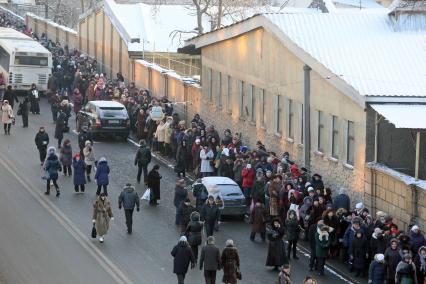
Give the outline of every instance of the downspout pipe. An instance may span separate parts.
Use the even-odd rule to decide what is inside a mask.
[[[310,153],[311,149],[310,124],[310,74],[311,68],[307,65],[303,66],[304,73],[303,88],[304,94],[303,92],[304,98],[304,111],[303,115],[304,125],[304,164],[307,169],[310,170]]]

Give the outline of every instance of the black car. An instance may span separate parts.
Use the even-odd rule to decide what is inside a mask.
[[[80,131],[82,126],[87,126],[90,133],[95,137],[101,134],[110,134],[120,136],[126,140],[130,132],[130,120],[125,106],[120,103],[113,101],[90,101],[81,109],[77,115],[77,131]]]

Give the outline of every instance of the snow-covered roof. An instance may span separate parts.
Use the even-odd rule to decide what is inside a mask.
[[[383,6],[382,6],[375,1],[373,0],[332,0],[332,1],[336,6],[338,8],[355,8],[359,9],[360,7],[363,9],[372,9],[383,8]]]
[[[187,45],[194,44],[197,48],[234,37],[257,28],[262,27],[274,34],[288,49],[322,76],[327,77],[329,81],[345,94],[350,96],[362,106],[363,100],[358,96],[401,96],[426,97],[426,29],[408,31],[402,30],[397,32],[394,28],[395,22],[388,14],[388,9],[368,9],[363,12],[316,13],[272,13],[259,15],[219,31],[197,37],[187,42]]]
[[[77,31],[68,27],[58,24],[51,20],[47,19],[44,18],[29,12],[27,12],[26,15],[38,21],[47,23],[49,26],[56,27],[63,30],[63,31],[71,33],[77,35]]]
[[[378,113],[391,123],[397,128],[422,129],[426,129],[426,121],[424,118],[426,111],[426,105],[422,104],[371,104],[371,107]]]

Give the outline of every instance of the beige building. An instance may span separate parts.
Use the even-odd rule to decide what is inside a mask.
[[[366,162],[366,132],[367,124],[366,108],[371,99],[389,103],[396,96],[405,96],[408,100],[418,96],[426,96],[425,80],[420,75],[426,59],[421,50],[425,43],[421,44],[422,32],[410,37],[408,32],[395,32],[387,8],[375,13],[335,13],[297,12],[259,15],[230,26],[189,40],[186,45],[193,45],[201,50],[202,62],[202,92],[206,109],[202,114],[222,129],[230,128],[234,131],[241,131],[245,142],[253,146],[257,140],[263,141],[269,149],[281,153],[287,150],[299,164],[307,166],[311,172],[321,174],[326,184],[335,189],[339,187],[349,187],[354,202],[364,200],[364,174]],[[404,48],[412,51],[399,54]],[[417,57],[421,59],[417,62],[412,60]],[[401,70],[410,70],[402,75]]]

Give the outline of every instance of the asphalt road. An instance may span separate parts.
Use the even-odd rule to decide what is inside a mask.
[[[136,168],[133,163],[136,147],[130,143],[121,142],[113,139],[103,139],[95,144],[94,149],[97,160],[104,155],[109,162],[111,170],[109,192],[112,201],[115,219],[103,244],[90,238],[92,206],[95,196],[96,187],[93,182],[88,184],[85,195],[75,195],[73,188],[72,177],[65,177],[60,173],[59,183],[62,195],[58,199],[54,195],[44,196],[45,183],[41,178],[42,172],[38,159],[38,153],[34,143],[34,138],[39,126],[45,126],[51,140],[50,145],[56,146],[56,140],[53,139],[54,129],[48,104],[44,99],[41,103],[41,115],[30,115],[29,129],[22,128],[20,116],[11,131],[11,136],[0,135],[0,273],[5,283],[65,283],[177,283],[175,276],[172,272],[173,261],[170,252],[173,246],[177,243],[179,231],[174,224],[173,192],[176,179],[172,169],[161,163],[160,173],[163,175],[160,206],[153,208],[144,203],[139,213],[135,212],[133,234],[128,236],[125,225],[124,212],[118,210],[117,199],[123,185],[127,182],[135,182]],[[254,243],[249,241],[250,227],[242,221],[229,219],[221,225],[220,231],[215,235],[217,245],[223,249],[226,239],[233,239],[240,253],[243,279],[240,283],[275,283],[277,274],[264,265],[267,252],[267,244],[258,241]],[[291,261],[293,283],[300,283],[305,276],[309,275],[307,256],[299,252],[300,260]],[[330,271],[326,271],[326,276],[317,278],[319,283],[351,283]],[[188,272],[186,283],[204,283],[201,271],[197,268]],[[78,151],[76,134],[71,132],[65,137],[71,139],[74,152]],[[137,191],[141,196],[145,189],[143,185],[136,185]],[[218,281],[222,276],[222,272],[218,273]]]

